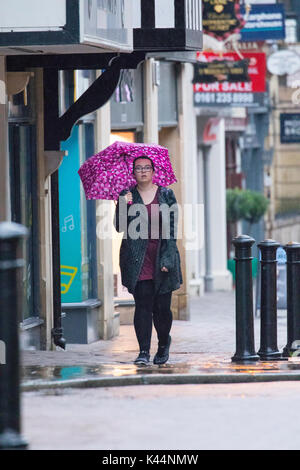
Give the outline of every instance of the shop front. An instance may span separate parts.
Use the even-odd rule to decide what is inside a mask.
[[[66,343],[86,343],[100,339],[100,321],[101,295],[97,283],[99,267],[97,263],[96,218],[96,201],[86,201],[77,171],[82,163],[95,152],[95,111],[108,99],[112,90],[103,87],[103,78],[97,81],[96,70],[112,75],[111,86],[118,82],[120,67],[111,70],[110,63],[121,52],[131,54],[133,50],[132,10],[130,1],[114,2],[93,0],[88,2],[64,0],[55,1],[41,9],[38,1],[31,0],[21,19],[12,13],[23,6],[19,0],[14,0],[7,4],[1,21],[0,46],[0,55],[5,56],[1,71],[5,78],[26,74],[39,78],[35,81],[32,77],[26,91],[14,96],[9,107],[9,124],[10,196],[5,202],[6,207],[11,207],[12,219],[27,226],[30,232],[29,238],[24,242],[24,253],[26,264],[23,275],[23,314],[21,326],[27,332],[24,341],[24,348],[49,349],[59,346],[64,348]],[[5,129],[6,123],[1,121],[1,131]],[[136,60],[129,64],[136,67]]]
[[[9,156],[4,144],[0,149],[0,155],[4,170],[0,178],[1,202],[1,215],[4,220],[14,219],[30,227],[30,236],[25,245],[26,269],[23,278],[24,301],[23,326],[29,331],[34,324],[38,335],[29,335],[28,346],[43,349],[64,348],[67,342],[89,342],[101,337],[99,323],[105,329],[112,319],[104,318],[111,302],[109,290],[104,287],[112,280],[105,277],[107,267],[99,257],[100,251],[105,258],[104,242],[97,240],[94,234],[98,201],[85,201],[79,181],[73,179],[81,163],[92,154],[109,144],[97,135],[99,128],[110,124],[97,121],[96,133],[92,115],[99,112],[116,92],[115,109],[112,102],[112,126],[113,138],[125,138],[137,141],[147,140],[158,141],[145,131],[145,121],[152,128],[151,114],[147,108],[153,102],[151,93],[147,104],[143,87],[145,82],[152,87],[152,61],[148,61],[147,76],[144,81],[142,69],[136,67],[145,60],[146,53],[153,51],[189,51],[201,48],[201,8],[194,12],[191,1],[167,1],[170,6],[167,16],[157,2],[136,2],[137,8],[133,10],[131,0],[123,0],[119,2],[104,1],[56,0],[41,10],[38,0],[29,0],[28,7],[22,16],[14,15],[15,11],[23,11],[23,1],[13,0],[5,5],[0,22],[0,79],[5,83],[9,74],[33,75],[34,91],[31,96],[24,94],[24,116],[17,111],[19,104],[15,104],[9,118]],[[136,98],[126,96],[126,87],[120,88],[117,84],[131,80],[132,72],[135,76]],[[0,118],[0,135],[5,139],[8,121],[4,113]],[[78,314],[83,324],[81,339],[75,335],[81,324],[68,320]],[[36,113],[26,115],[33,97],[37,98]],[[75,72],[82,75],[73,88],[68,84]],[[3,177],[10,168],[11,184]],[[86,71],[95,71],[92,79],[86,76]],[[82,93],[75,90],[80,83]],[[4,108],[3,99],[0,95],[0,105]]]

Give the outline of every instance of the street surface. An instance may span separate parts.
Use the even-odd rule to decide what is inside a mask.
[[[88,389],[84,390],[71,389],[23,393],[22,397],[23,411],[23,434],[29,442],[31,449],[134,450],[140,449],[163,450],[244,449],[300,449],[299,431],[300,415],[300,382],[295,382],[205,385],[159,385]]]

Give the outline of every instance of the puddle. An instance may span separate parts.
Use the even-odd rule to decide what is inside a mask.
[[[22,382],[29,382],[57,381],[103,377],[122,377],[139,375],[164,374],[206,374],[204,375],[216,374],[223,375],[235,373],[246,374],[263,374],[274,373],[283,374],[287,373],[294,374],[299,374],[300,370],[300,363],[292,363],[288,361],[258,362],[243,364],[232,363],[230,359],[222,361],[214,361],[191,364],[187,363],[170,363],[160,366],[148,365],[150,366],[139,366],[132,364],[105,364],[98,366],[44,366],[23,366],[21,370]]]

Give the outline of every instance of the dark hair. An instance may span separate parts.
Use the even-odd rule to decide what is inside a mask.
[[[135,158],[133,162],[133,168],[132,173],[134,173],[135,165],[136,160],[139,159],[143,158],[144,159],[148,159],[151,163],[153,171],[155,171],[154,163],[153,162],[151,158],[147,156],[139,156]]]

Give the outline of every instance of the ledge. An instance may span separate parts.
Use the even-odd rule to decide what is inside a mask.
[[[274,225],[274,229],[293,225],[298,224],[300,224],[300,217],[299,213],[287,213],[285,214],[277,215],[275,218]]]
[[[114,299],[114,306],[128,306],[135,305],[135,303],[134,299]]]
[[[62,303],[62,310],[65,309],[80,309],[84,308],[89,309],[93,309],[98,307],[102,305],[102,301],[99,299],[89,299],[87,300],[82,302],[66,303]]]
[[[43,320],[38,317],[30,317],[19,324],[22,331],[37,327],[38,327],[43,324],[44,324],[44,320]]]

